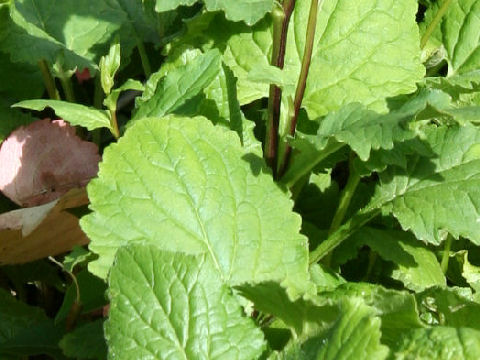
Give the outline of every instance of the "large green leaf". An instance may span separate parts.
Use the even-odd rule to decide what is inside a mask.
[[[251,320],[243,317],[241,308],[226,285],[222,284],[222,280],[217,270],[206,254],[196,256],[162,251],[155,246],[135,244],[120,249],[109,277],[111,307],[105,329],[110,358],[123,359],[251,359],[258,358],[265,347],[262,333]]]
[[[238,0],[234,1],[228,0],[203,0],[208,11],[216,11],[223,10],[227,18],[233,21],[243,21],[248,24],[251,25],[258,21],[268,12],[272,10],[274,1],[272,0]],[[198,0],[155,0],[157,1],[155,9],[160,12],[172,10],[181,5],[192,5]]]
[[[480,351],[480,331],[468,328],[435,327],[428,329],[415,329],[405,333],[400,337],[396,346],[392,349],[393,353],[393,359],[404,360],[428,360],[432,359],[445,360],[476,360]]]
[[[21,355],[25,356],[29,355],[50,354],[56,358],[62,353],[58,347],[58,342],[62,335],[61,329],[55,327],[52,319],[49,319],[41,309],[28,305],[16,300],[13,296],[0,288],[0,357],[11,355]]]
[[[59,58],[63,59],[66,70],[88,67],[93,70],[100,55],[105,53],[112,36],[121,29],[122,25],[127,22],[126,14],[117,6],[113,6],[104,0],[93,3],[87,0],[76,1],[70,0],[18,0],[11,3],[11,19],[7,25],[5,39],[1,42],[0,50],[10,53],[13,60],[36,64],[38,60],[44,59],[53,65]],[[124,50],[129,47],[125,46]]]
[[[415,82],[423,77],[424,69],[420,62],[419,39],[418,29],[415,19],[417,4],[416,0],[397,1],[391,0],[379,2],[372,0],[353,1],[345,0],[324,0],[319,11],[312,60],[303,103],[311,119],[323,115],[348,103],[358,101],[372,109],[382,111],[386,109],[385,97],[411,92],[416,89]],[[268,96],[268,84],[251,82],[249,72],[257,68],[266,69],[270,62],[270,54],[272,46],[272,35],[269,20],[261,21],[252,28],[226,22],[216,16],[206,31],[192,35],[199,37],[213,39],[219,48],[224,49],[224,60],[239,79],[239,100],[242,105],[259,98]],[[309,1],[296,2],[296,7],[290,23],[285,60],[285,71],[296,76],[286,76],[290,79],[296,79],[300,71],[300,66],[303,53],[308,15],[310,5]],[[198,40],[187,40],[196,44]]]
[[[446,50],[449,64],[449,75],[461,74],[480,69],[480,0],[453,0],[444,16],[432,35],[431,43],[443,44]],[[425,15],[425,21],[421,27],[423,33],[433,20],[443,2],[436,1],[430,6]]]
[[[20,107],[40,111],[48,107],[52,108],[55,111],[56,115],[73,125],[79,125],[85,127],[89,130],[105,127],[111,129],[109,112],[96,109],[79,104],[56,100],[48,100],[38,99],[36,100],[24,100],[12,106],[15,107]]]
[[[166,250],[194,253],[207,253],[223,280],[232,285],[238,285],[246,282],[281,281],[286,288],[301,290],[305,288],[308,275],[307,246],[306,238],[299,234],[300,217],[292,212],[292,203],[287,194],[280,190],[265,169],[263,160],[243,149],[236,134],[221,127],[215,127],[205,118],[183,118],[171,117],[146,119],[136,122],[117,143],[105,150],[98,178],[91,181],[88,188],[93,213],[81,219],[81,226],[91,240],[90,249],[100,255],[99,259],[89,264],[92,273],[105,278],[117,248],[129,242],[142,240],[156,244]]]
[[[447,231],[457,238],[461,236],[468,238],[476,244],[480,244],[480,154],[479,150],[480,132],[476,127],[470,125],[462,127],[434,127],[427,128],[425,141],[429,144],[436,157],[430,158],[414,156],[409,159],[407,169],[392,167],[380,174],[381,185],[377,188],[377,193],[368,208],[382,207],[387,210],[392,212],[405,230],[409,229],[415,234],[417,238],[438,245],[442,240],[442,235]]]
[[[162,116],[170,113],[185,103],[185,101],[193,97],[202,91],[217,75],[220,69],[221,62],[219,52],[214,49],[204,54],[198,55],[185,65],[171,70],[161,79],[156,81],[156,89],[150,98],[137,102],[138,109],[133,119],[138,119],[151,116]],[[146,87],[147,91],[151,92],[152,84]]]

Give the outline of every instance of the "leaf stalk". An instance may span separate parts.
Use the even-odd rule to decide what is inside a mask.
[[[40,69],[46,89],[48,93],[50,98],[56,100],[60,100],[59,92],[58,91],[55,84],[55,81],[49,69],[47,62],[43,59],[38,61],[38,65]]]
[[[305,91],[313,50],[319,4],[323,0],[311,0],[311,4],[310,8],[306,34],[306,39],[300,74],[298,79],[293,106],[293,111],[291,115],[289,113],[288,126],[289,135],[294,136],[299,113]],[[285,172],[290,158],[291,150],[291,146],[287,143],[279,167],[279,173],[281,177]]]

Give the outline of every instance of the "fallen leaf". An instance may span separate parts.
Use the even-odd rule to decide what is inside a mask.
[[[24,208],[48,203],[58,198],[72,188],[84,187],[98,172],[98,163],[100,159],[97,146],[93,143],[85,141],[76,136],[74,128],[62,120],[54,120],[44,119],[19,128],[13,132],[2,144],[0,150],[0,190],[13,201]]]
[[[59,199],[53,201],[43,205],[29,208],[14,210],[0,215],[0,264],[15,264],[28,262],[69,251],[76,245],[83,245],[88,243],[88,239],[79,226],[78,218],[64,210],[88,204],[88,198],[85,188],[80,189],[73,189]]]

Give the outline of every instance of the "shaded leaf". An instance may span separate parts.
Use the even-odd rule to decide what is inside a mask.
[[[107,348],[104,337],[103,327],[104,319],[99,319],[92,322],[77,327],[71,332],[64,336],[59,343],[59,345],[65,355],[71,358],[78,359],[93,359],[102,360],[107,358]]]

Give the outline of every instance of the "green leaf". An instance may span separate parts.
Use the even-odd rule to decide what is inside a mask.
[[[120,58],[121,60],[120,51],[120,45],[117,41],[111,44],[109,52],[106,56],[101,57],[99,66],[100,68],[100,75],[101,85],[103,90],[106,95],[109,95],[112,88],[114,84],[114,77],[120,66]]]
[[[389,353],[389,349],[380,343],[381,332],[380,329],[381,320],[376,316],[375,309],[366,305],[361,298],[352,298],[341,302],[341,314],[333,326],[322,335],[313,337],[304,342],[300,345],[296,344],[287,347],[283,354],[278,354],[276,359],[297,359],[301,360],[316,359],[346,359],[352,359],[352,355],[358,360],[385,359]]]
[[[20,64],[11,62],[8,54],[0,52],[0,79],[3,79],[0,83],[0,94],[4,97],[10,98],[17,101],[29,98],[37,98],[42,96],[44,89],[43,79],[37,66],[33,66],[25,63]]]
[[[469,327],[480,331],[480,304],[474,301],[470,288],[445,288],[433,287],[420,293],[416,294],[417,301],[421,315],[422,320],[431,325],[442,325],[456,328]]]
[[[83,247],[77,245],[73,248],[71,252],[64,257],[63,264],[65,271],[69,272],[71,273],[77,265],[88,262],[90,260],[95,256]]]
[[[421,291],[429,287],[436,286],[446,286],[446,280],[440,266],[434,253],[424,247],[410,234],[402,231],[390,230],[381,230],[365,227],[352,235],[348,242],[341,245],[335,250],[335,262],[341,264],[349,259],[342,255],[347,248],[357,254],[355,250],[364,245],[367,245],[385,260],[393,262],[395,265],[391,274],[392,278],[400,281],[408,288],[415,291]],[[339,256],[343,256],[340,261]]]
[[[13,296],[0,288],[0,355],[3,359],[3,354],[18,355],[32,355],[49,354],[57,358],[61,353],[57,345],[62,335],[62,331],[54,326],[53,320],[48,318],[40,308],[30,306],[16,300]]]
[[[233,72],[223,63],[220,71],[217,76],[204,91],[206,99],[214,101],[218,110],[220,117],[229,124],[230,129],[236,131],[240,138],[242,144],[246,150],[255,154],[261,157],[263,156],[262,145],[255,137],[253,130],[255,124],[251,121],[246,119],[240,108],[237,95],[237,80],[234,76]]]
[[[416,91],[415,83],[423,77],[425,71],[420,61],[419,40],[418,28],[415,19],[418,4],[415,0],[399,1],[389,0],[379,4],[373,0],[365,0],[353,2],[346,0],[324,0],[318,13],[315,41],[307,85],[302,105],[307,111],[310,118],[321,116],[351,102],[359,102],[374,110],[386,111],[385,97]],[[272,36],[269,20],[260,22],[252,28],[226,23],[216,18],[210,24],[209,31],[196,36],[213,38],[219,48],[224,48],[224,60],[239,79],[239,100],[242,105],[259,98],[268,96],[268,85],[264,83],[254,83],[249,80],[249,72],[256,67],[267,68],[270,62],[270,54],[272,46]],[[303,1],[297,3],[290,22],[285,61],[285,72],[300,74],[310,2]]]
[[[480,11],[480,0],[453,0],[449,5],[448,10],[442,18],[440,24],[437,25],[430,41],[443,44],[446,50],[449,67],[449,76],[456,74],[461,74],[480,69],[480,19],[478,15]],[[435,2],[430,6],[425,15],[425,20],[421,27],[423,33],[433,20],[443,2]]]
[[[107,358],[107,347],[104,338],[103,326],[104,322],[103,319],[99,319],[92,322],[77,327],[71,332],[65,335],[60,341],[59,345],[65,355],[71,358],[78,359],[93,359],[102,360]]]
[[[449,102],[450,98],[445,94],[437,90],[435,91],[423,91],[387,114],[382,114],[366,109],[362,104],[354,103],[343,106],[340,110],[330,113],[323,119],[316,120],[319,124],[316,136],[297,132],[295,139],[291,141],[292,146],[297,149],[293,156],[290,167],[281,181],[290,187],[299,179],[310,171],[328,156],[347,144],[355,152],[363,162],[368,161],[373,150],[393,150],[395,144],[402,143],[415,138],[416,133],[408,128],[408,123],[412,121],[415,115],[422,112],[429,106],[445,107],[445,103]],[[390,154],[383,152],[383,157],[374,157],[374,168],[381,167],[382,163],[406,163],[405,154],[396,152]]]
[[[79,104],[56,100],[48,100],[39,99],[35,100],[24,100],[11,106],[14,107],[20,107],[40,111],[48,107],[52,108],[55,112],[57,116],[75,126],[82,126],[90,130],[105,127],[112,130],[110,123],[110,117],[107,111],[96,109]]]
[[[222,281],[217,270],[206,254],[194,256],[163,251],[152,245],[135,244],[119,249],[115,263],[111,270],[109,280],[109,296],[111,301],[109,317],[105,327],[106,336],[109,347],[109,357],[121,359],[143,358],[168,359],[174,358],[217,359],[249,359],[258,358],[265,348],[262,332],[254,326],[253,320],[243,317],[241,308]]]
[[[226,18],[233,21],[244,21],[247,25],[252,25],[261,19],[268,12],[272,10],[274,2],[273,0],[238,0],[234,1],[226,0],[203,0],[208,11],[217,11],[221,10],[225,12]],[[157,0],[155,10],[159,12],[172,10],[181,5],[193,5],[197,0]]]
[[[338,312],[334,305],[316,304],[314,299],[305,299],[301,298],[294,301],[290,299],[285,289],[275,282],[266,282],[261,284],[236,286],[236,288],[242,296],[253,302],[256,309],[264,313],[270,314],[283,321],[283,323],[295,333],[295,337],[303,336],[324,330],[336,320]]]
[[[427,329],[416,329],[406,332],[403,336],[399,338],[398,342],[393,349],[393,359],[404,360],[428,360],[432,359],[445,360],[455,359],[458,360],[473,360],[477,359],[480,352],[480,331],[466,328],[435,327]]]
[[[324,299],[330,303],[333,301],[335,303],[354,298],[362,298],[368,306],[374,308],[377,314],[381,319],[382,343],[390,345],[395,342],[405,329],[425,327],[420,320],[417,308],[417,304],[413,295],[405,291],[401,291],[386,289],[378,285],[365,283],[348,283],[338,286],[335,290],[319,292],[319,297]]]
[[[142,91],[145,89],[142,83],[138,80],[128,79],[124,84],[119,87],[114,89],[104,100],[103,103],[110,111],[116,111],[117,105],[117,101],[121,93],[126,90],[135,90]]]
[[[480,267],[475,265],[471,264],[468,258],[468,251],[464,251],[462,255],[463,267],[462,271],[462,275],[470,286],[474,289],[477,294],[480,293]]]
[[[64,59],[65,70],[80,69],[87,67],[92,71],[96,68],[96,64],[101,54],[108,49],[107,45],[114,33],[118,32],[127,21],[126,15],[122,10],[106,1],[102,0],[93,4],[87,0],[65,0],[45,1],[23,0],[10,3],[10,19],[7,25],[5,38],[0,44],[0,50],[9,53],[14,61],[26,62],[36,66],[39,60],[44,59],[50,64],[55,64],[59,56]],[[131,51],[125,51],[126,55]]]
[[[193,253],[207,253],[223,280],[233,286],[247,282],[280,281],[288,289],[302,291],[307,287],[307,239],[299,234],[300,217],[291,211],[292,203],[288,195],[279,189],[265,169],[264,161],[242,149],[237,134],[221,127],[215,127],[205,118],[183,118],[171,117],[145,119],[134,124],[118,142],[105,150],[98,177],[90,182],[88,190],[92,213],[81,219],[81,226],[91,240],[89,248],[100,256],[99,260],[89,263],[89,269],[96,275],[105,278],[117,248],[129,242],[142,240],[155,244],[166,250]]]
[[[480,198],[478,190],[480,185],[480,161],[478,147],[480,139],[480,131],[473,126],[467,125],[463,127],[430,127],[425,130],[425,142],[429,144],[436,157],[432,158],[413,156],[409,158],[406,170],[392,167],[380,174],[381,183],[377,190],[376,195],[367,209],[382,207],[386,210],[392,212],[405,230],[411,230],[419,240],[423,240],[436,245],[440,244],[446,231],[456,238],[460,236],[466,237],[476,244],[480,244]]]
[[[139,119],[145,117],[162,116],[170,113],[203,90],[217,75],[220,69],[220,53],[214,49],[204,54],[198,56],[184,66],[169,71],[161,81],[157,85],[154,95],[144,102],[137,103],[138,108],[133,119]]]

